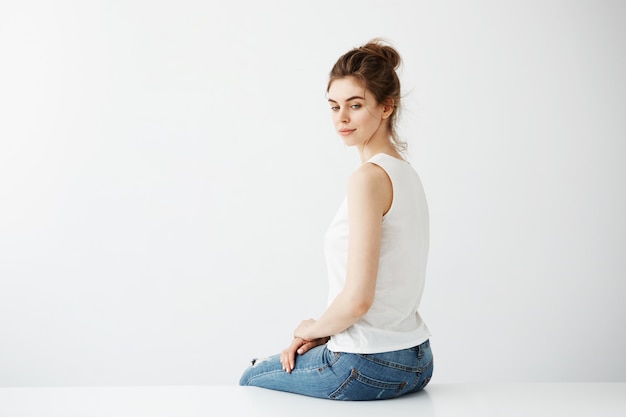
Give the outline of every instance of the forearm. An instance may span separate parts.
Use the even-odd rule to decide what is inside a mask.
[[[331,336],[341,332],[348,328],[363,316],[369,308],[369,305],[359,301],[345,292],[341,292],[335,299],[319,319],[309,326],[299,331],[296,335],[306,340],[311,340]]]

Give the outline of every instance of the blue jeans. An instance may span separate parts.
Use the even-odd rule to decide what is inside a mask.
[[[387,399],[422,390],[430,381],[433,371],[433,358],[429,340],[419,345],[411,348],[395,351],[371,354],[361,354],[332,352],[324,345],[315,347],[303,355],[296,355],[296,364],[291,373],[284,372],[278,354],[267,358],[255,359],[250,367],[246,369],[241,378],[240,386],[255,386],[321,398],[339,400],[370,400]]]

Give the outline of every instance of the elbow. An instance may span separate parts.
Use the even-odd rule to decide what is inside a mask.
[[[371,307],[373,303],[373,299],[364,299],[360,300],[355,300],[352,307],[352,316],[357,320],[364,316],[368,312]]]
[[[366,314],[370,309],[374,302],[375,291],[366,291],[361,288],[345,288],[339,296],[339,302],[343,307],[344,314],[349,317],[354,321],[358,320]]]

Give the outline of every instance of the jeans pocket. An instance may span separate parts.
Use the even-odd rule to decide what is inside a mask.
[[[354,401],[363,400],[373,400],[394,398],[400,395],[408,383],[404,381],[396,382],[381,381],[367,376],[361,373],[357,369],[353,369],[346,380],[342,383],[340,387],[329,395],[329,399],[340,400],[350,400]]]
[[[326,348],[324,348],[324,364],[317,369],[321,373],[327,370],[335,365],[342,357],[345,353],[337,352],[333,352]]]

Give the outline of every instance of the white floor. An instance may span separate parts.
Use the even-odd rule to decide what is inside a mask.
[[[287,416],[291,417],[314,416],[357,416],[361,417],[422,416],[454,417],[473,416],[522,416],[526,417],[547,416],[626,417],[626,383],[604,383],[546,384],[542,383],[498,384],[439,384],[433,383],[423,392],[393,400],[369,402],[341,402],[322,400],[250,387],[226,386],[113,387],[49,388],[25,388],[10,387],[0,388],[0,417],[39,416],[43,417],[138,416],[158,417],[163,416],[185,417],[190,416]]]

